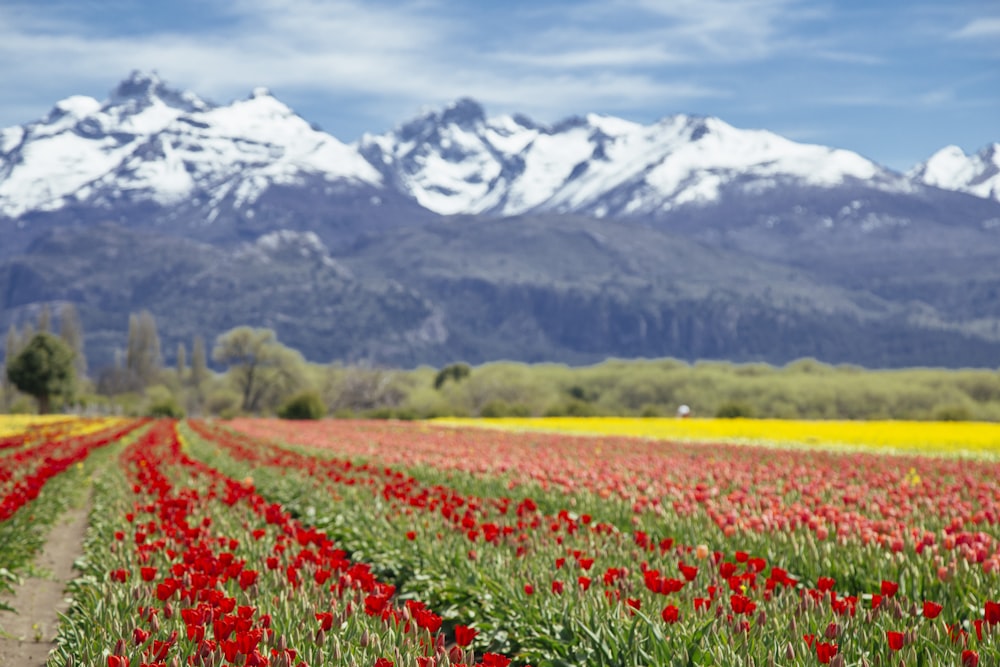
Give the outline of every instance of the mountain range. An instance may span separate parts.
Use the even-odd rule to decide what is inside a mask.
[[[781,362],[804,356],[880,367],[909,365],[996,366],[1000,357],[1000,143],[972,155],[950,146],[903,174],[847,150],[797,143],[766,130],[737,129],[718,118],[674,114],[648,126],[594,113],[546,126],[521,115],[490,116],[471,98],[425,113],[384,133],[345,143],[309,123],[264,89],[224,106],[171,88],[155,75],[135,72],[102,101],[78,95],[61,100],[44,118],[0,132],[0,327],[27,321],[45,304],[75,303],[82,316],[92,368],[109,363],[122,347],[128,314],[146,308],[156,316],[167,355],[197,333],[209,339],[236,324],[268,326],[311,359],[410,365],[502,359],[588,363],[612,356],[664,356]]]

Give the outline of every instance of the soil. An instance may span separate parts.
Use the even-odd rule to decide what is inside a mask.
[[[72,508],[62,515],[53,526],[43,550],[36,556],[34,566],[15,590],[14,595],[3,600],[16,609],[17,613],[0,610],[0,665],[7,667],[39,667],[45,665],[49,652],[53,649],[58,622],[58,613],[65,613],[71,603],[65,593],[66,584],[75,577],[73,563],[82,553],[82,546],[87,526],[88,507]]]

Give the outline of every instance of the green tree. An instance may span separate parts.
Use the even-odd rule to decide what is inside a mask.
[[[303,383],[304,367],[305,363],[300,353],[285,346],[278,342],[275,332],[271,329],[242,326],[230,330],[218,336],[213,352],[213,359],[228,366],[228,375],[242,395],[242,410],[255,413],[261,410],[275,407],[281,399],[298,389]]]
[[[52,398],[71,395],[74,387],[74,352],[60,339],[48,333],[42,332],[34,335],[24,348],[7,364],[7,377],[19,390],[34,397],[38,403],[39,412],[44,415],[50,412]]]

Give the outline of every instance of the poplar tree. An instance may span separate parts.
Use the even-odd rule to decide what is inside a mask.
[[[187,371],[186,348],[183,342],[178,344],[176,356],[176,367],[178,379],[182,384]]]
[[[38,316],[38,331],[42,333],[50,333],[51,329],[51,322],[52,318],[49,306],[47,304],[42,306]]]
[[[200,387],[203,382],[207,379],[208,373],[205,344],[204,339],[200,336],[196,336],[193,341],[192,355],[191,360],[191,374],[190,381],[196,387]]]
[[[60,327],[59,336],[74,353],[74,366],[77,377],[81,378],[85,376],[87,371],[87,363],[84,351],[84,333],[77,310],[73,304],[67,303],[61,308],[59,316]]]
[[[6,369],[8,368],[11,362],[17,355],[21,348],[20,338],[16,328],[12,323],[8,330],[5,343],[4,371],[2,375],[2,384],[4,392],[4,405],[5,409],[10,407],[12,390],[13,386],[7,375]]]
[[[154,318],[152,314],[145,310],[136,315],[130,314],[128,340],[126,354],[126,368],[140,390],[154,383],[162,366],[162,358],[160,342]]]
[[[20,336],[15,325],[11,324],[6,337],[5,352],[5,359],[8,363],[19,352],[22,347]]]

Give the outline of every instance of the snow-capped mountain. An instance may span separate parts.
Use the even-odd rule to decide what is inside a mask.
[[[948,146],[937,152],[926,161],[915,166],[908,175],[915,180],[925,184],[945,189],[966,192],[980,197],[994,199],[1000,201],[1000,143],[994,143],[969,156],[959,146]]]
[[[715,203],[729,187],[758,192],[784,185],[834,187],[850,181],[864,181],[888,191],[906,191],[910,186],[906,179],[852,152],[794,142],[764,130],[739,130],[717,118],[674,115],[648,126],[594,113],[546,128],[518,115],[488,118],[479,104],[466,98],[439,112],[430,112],[381,136],[366,135],[358,142],[362,153],[396,186],[411,194],[421,205],[443,214],[478,213],[510,215],[545,211],[586,213],[597,217],[655,215],[686,203]]]
[[[290,185],[311,176],[379,187],[381,176],[352,148],[316,129],[262,88],[249,97],[226,106],[213,106],[191,93],[171,90],[155,75],[136,73],[119,85],[104,103],[82,95],[60,100],[44,119],[0,132],[0,215],[15,218],[29,212],[52,211],[73,204],[111,206],[118,202],[148,201],[164,206],[199,197],[213,204],[232,196],[237,206],[256,200],[270,185]]]
[[[911,227],[924,241],[944,224],[996,229],[1000,215],[995,200],[982,201],[997,191],[996,147],[969,158],[948,148],[907,177],[850,151],[795,142],[768,131],[738,129],[717,118],[673,114],[649,126],[595,113],[547,126],[518,115],[489,116],[470,98],[424,114],[381,135],[368,134],[349,145],[316,128],[262,88],[228,105],[214,105],[191,93],[171,89],[154,74],[134,73],[101,102],[81,95],[61,100],[42,120],[0,131],[0,221],[11,231],[5,252],[16,252],[47,227],[111,219],[214,242],[246,242],[279,229],[316,233],[331,248],[349,245],[358,235],[449,215],[579,214],[599,218],[629,218],[669,225],[669,229],[704,239],[730,237],[729,242],[771,258],[789,250],[771,239],[840,229],[839,242],[851,244],[850,235]]]
[[[272,188],[310,185],[317,197],[330,191],[316,184],[338,184],[341,193],[355,189],[376,204],[385,197],[408,200],[436,214],[579,213],[599,217],[658,217],[682,207],[712,206],[727,196],[763,196],[788,188],[833,189],[856,185],[886,193],[904,194],[924,185],[974,192],[995,191],[996,151],[970,158],[960,165],[951,153],[937,155],[911,179],[849,151],[795,142],[765,130],[740,130],[717,118],[675,115],[648,126],[596,113],[545,126],[519,115],[488,117],[480,105],[468,98],[419,117],[381,135],[367,135],[350,146],[317,129],[262,88],[247,98],[219,107],[191,93],[172,90],[154,74],[134,73],[119,85],[104,102],[78,95],[61,101],[41,120],[0,131],[0,217],[11,218],[73,206],[108,208],[145,202],[156,207],[185,206],[188,218],[201,216],[200,224],[210,223],[223,211],[247,208]]]

